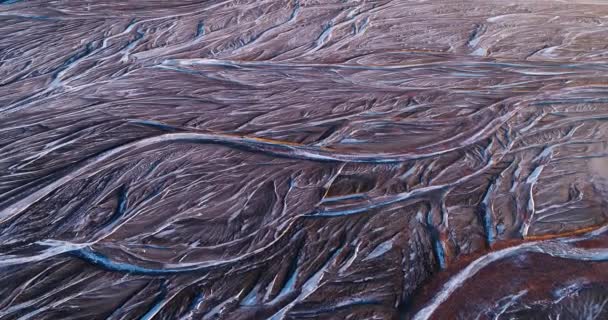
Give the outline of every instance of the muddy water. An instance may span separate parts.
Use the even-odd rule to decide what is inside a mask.
[[[608,47],[608,5],[600,1],[297,1],[14,1],[0,3],[0,319],[453,319],[608,318],[605,262],[608,258],[605,228],[608,216]]]

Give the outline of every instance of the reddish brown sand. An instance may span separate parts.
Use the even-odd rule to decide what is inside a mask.
[[[608,43],[608,2],[597,0],[419,0],[355,0],[65,1],[0,1],[0,319],[519,319],[608,319]]]

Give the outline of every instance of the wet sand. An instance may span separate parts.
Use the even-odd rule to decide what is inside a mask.
[[[0,319],[551,319],[608,318],[607,290],[608,150],[608,5],[601,1],[453,1],[449,0],[309,1],[18,1],[0,1]]]

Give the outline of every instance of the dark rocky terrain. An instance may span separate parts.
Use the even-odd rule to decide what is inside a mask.
[[[364,0],[56,1],[4,1],[0,5],[0,319],[515,319],[608,319],[608,2],[597,0],[475,0]]]

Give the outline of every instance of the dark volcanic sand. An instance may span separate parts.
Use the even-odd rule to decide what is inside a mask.
[[[0,320],[9,319],[531,319],[608,319],[608,2],[599,0],[535,1],[378,0],[118,1],[8,1],[0,2]]]

